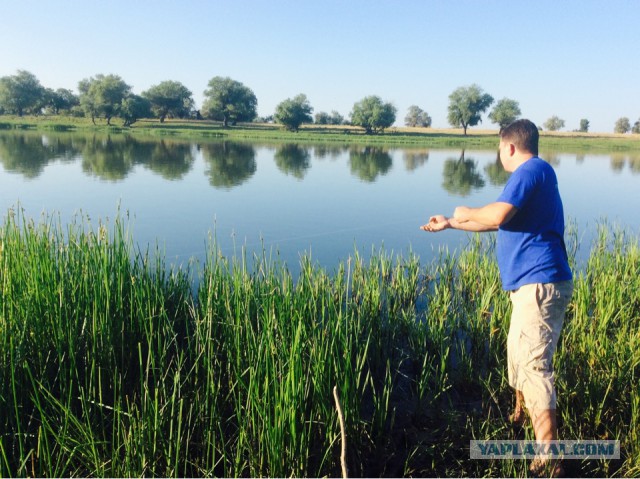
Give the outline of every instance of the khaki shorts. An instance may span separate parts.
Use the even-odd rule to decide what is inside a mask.
[[[556,394],[552,359],[556,349],[564,321],[565,312],[573,292],[573,281],[543,284],[540,283],[525,285],[510,293],[510,297],[513,309],[507,343],[508,369],[508,378],[510,386],[522,392],[529,411],[535,410],[556,409]]]

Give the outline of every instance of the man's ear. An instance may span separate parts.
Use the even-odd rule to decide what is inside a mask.
[[[511,143],[509,143],[509,152],[510,156],[514,156],[514,155],[516,152],[516,148],[515,144]]]

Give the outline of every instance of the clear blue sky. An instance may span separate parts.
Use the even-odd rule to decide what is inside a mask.
[[[565,120],[565,130],[578,129],[580,118],[588,118],[593,132],[612,132],[615,120],[626,115],[632,124],[640,118],[640,0],[538,0],[534,1],[470,0],[442,1],[420,0],[222,0],[2,0],[0,7],[0,76],[13,75],[20,69],[32,72],[45,87],[77,89],[78,81],[100,73],[120,75],[137,94],[164,80],[178,80],[192,91],[198,108],[210,78],[225,75],[243,83],[257,94],[259,116],[272,115],[278,102],[304,92],[316,112],[336,110],[347,117],[355,102],[372,93],[395,105],[400,126],[410,105],[416,104],[431,115],[434,127],[447,128],[448,95],[458,87],[476,83],[496,100],[506,97],[519,102],[523,115],[540,124],[554,114]],[[496,128],[484,115],[481,127]]]

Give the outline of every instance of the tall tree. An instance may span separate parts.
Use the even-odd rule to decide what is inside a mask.
[[[489,114],[488,117],[492,122],[498,124],[501,129],[507,126],[511,123],[519,118],[521,114],[521,110],[517,101],[508,98],[500,99]]]
[[[149,117],[151,112],[151,103],[147,98],[134,94],[130,94],[125,98],[123,99],[120,108],[120,115],[124,121],[123,126],[128,127],[132,125],[136,121],[141,118]]]
[[[633,134],[640,134],[640,118],[639,120],[635,122],[631,130]]]
[[[432,120],[428,113],[424,111],[416,105],[413,105],[409,107],[406,117],[405,115],[405,125],[411,127],[431,127]]]
[[[253,91],[241,83],[230,78],[217,76],[211,79],[208,84],[208,89],[204,91],[205,99],[202,109],[204,116],[214,120],[222,121],[224,127],[228,127],[229,122],[234,123],[241,121],[251,121],[257,116],[257,99]]]
[[[95,116],[103,116],[107,120],[107,124],[111,126],[111,119],[120,114],[123,100],[127,98],[131,95],[131,87],[124,82],[121,77],[112,74],[108,75],[99,74],[94,77],[80,81],[78,87],[80,94],[80,103],[87,114],[91,116],[93,122],[95,123]]]
[[[448,120],[453,127],[462,127],[466,136],[468,126],[474,126],[481,122],[481,116],[493,102],[493,97],[485,92],[477,85],[475,84],[467,87],[461,87],[457,89],[449,95]]]
[[[624,134],[630,131],[631,129],[630,120],[626,117],[620,117],[616,122],[614,128],[614,132],[620,134]]]
[[[181,118],[189,116],[194,106],[194,102],[192,96],[192,92],[179,82],[168,80],[160,83],[151,87],[141,95],[148,99],[151,105],[151,110],[159,119],[162,124],[167,116]]]
[[[587,119],[581,119],[580,122],[579,132],[588,132],[589,128],[589,120]]]
[[[396,121],[396,107],[389,103],[384,103],[380,97],[373,95],[364,98],[360,101],[354,104],[351,114],[351,122],[353,125],[363,127],[367,134],[373,134],[384,131],[384,129],[390,127]]]
[[[565,122],[564,120],[559,118],[559,117],[555,115],[546,120],[548,121],[544,123],[543,127],[550,131],[557,131],[561,129],[565,126]]]
[[[274,120],[287,128],[288,130],[297,132],[301,124],[306,123],[311,123],[313,120],[311,114],[313,110],[305,94],[299,94],[293,98],[287,99],[278,104],[274,116]]]
[[[16,75],[4,77],[0,78],[0,108],[7,112],[16,114],[21,117],[24,113],[32,113],[37,114],[42,107],[45,94],[45,90],[33,73],[23,70],[18,70]]]

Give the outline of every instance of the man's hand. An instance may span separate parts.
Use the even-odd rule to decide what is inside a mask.
[[[471,217],[471,213],[472,209],[468,207],[464,206],[460,206],[455,208],[454,212],[453,217],[458,223],[464,223],[470,221]]]
[[[451,227],[449,220],[445,216],[441,215],[434,215],[436,216],[431,216],[428,223],[420,227],[422,230],[430,232],[438,232]]]

